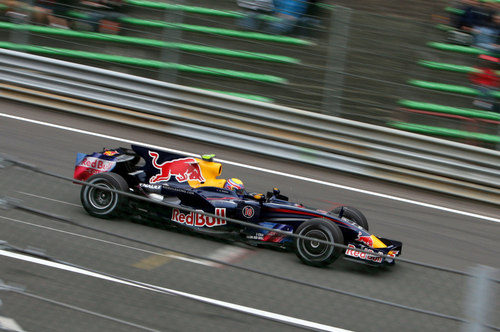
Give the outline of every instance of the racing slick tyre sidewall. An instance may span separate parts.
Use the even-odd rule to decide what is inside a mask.
[[[347,206],[339,206],[330,211],[330,213],[338,215],[342,207],[344,208],[343,216],[353,221],[363,228],[368,232],[369,228],[368,222],[366,218],[362,212],[357,209],[353,207]]]
[[[334,262],[343,252],[343,248],[333,246],[309,240],[294,238],[294,249],[296,254],[301,260],[305,264],[318,267],[326,266]],[[316,238],[336,244],[344,244],[343,234],[338,226],[332,222],[326,219],[312,219],[304,222],[296,229],[295,234],[315,238]]]
[[[112,192],[84,185],[81,190],[80,197],[83,207],[90,215],[101,218],[108,219],[117,216],[121,208],[126,204],[127,200],[125,196]],[[112,189],[128,192],[129,186],[123,177],[115,173],[100,173],[92,176],[86,181],[88,183]]]

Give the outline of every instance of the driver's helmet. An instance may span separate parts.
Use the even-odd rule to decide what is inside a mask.
[[[236,191],[237,194],[243,194],[244,192],[244,186],[243,182],[239,179],[235,178],[228,178],[224,186],[225,189],[232,190]]]

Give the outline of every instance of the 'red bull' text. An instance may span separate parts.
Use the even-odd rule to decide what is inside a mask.
[[[199,227],[210,227],[226,225],[226,220],[224,219],[212,217],[192,212],[188,214],[183,214],[180,210],[173,208],[171,220],[176,222],[190,226]],[[226,217],[226,208],[215,208],[215,215],[222,217]]]
[[[351,250],[357,248],[353,245],[349,243],[348,248],[345,252],[345,255],[365,260],[371,261],[375,263],[381,263],[383,259],[383,257],[375,255],[371,255],[365,252],[358,251],[354,250]],[[374,252],[371,250],[367,250],[372,252]]]

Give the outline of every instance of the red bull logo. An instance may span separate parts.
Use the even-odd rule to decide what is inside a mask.
[[[114,161],[110,161],[104,160],[94,157],[86,157],[77,165],[80,166],[85,167],[97,170],[104,171],[108,171],[112,169],[116,164],[116,162]]]
[[[373,238],[372,240],[371,236],[363,236],[361,232],[358,232],[358,238],[357,236],[356,241],[362,242],[364,244],[370,247],[373,247]]]
[[[192,212],[188,214],[183,213],[177,209],[173,209],[172,216],[171,220],[176,222],[190,226],[199,227],[210,227],[226,225],[226,220],[224,219],[212,217]],[[215,208],[215,215],[222,217],[226,217],[226,208]]]
[[[115,150],[108,150],[104,152],[103,151],[103,155],[109,156],[113,156],[119,154],[119,152]]]
[[[345,252],[345,255],[365,260],[371,261],[375,263],[382,263],[383,257],[376,255],[372,255],[368,254],[370,253],[353,250],[357,247],[349,243],[348,248]],[[369,249],[366,251],[373,253],[373,251]]]
[[[104,160],[94,157],[86,156],[76,165],[74,173],[74,178],[78,180],[85,181],[91,176],[95,174],[111,171],[115,167],[116,163],[115,161]]]
[[[173,177],[179,182],[193,181],[206,182],[202,174],[201,169],[196,159],[192,158],[182,158],[170,161],[167,161],[161,164],[157,162],[159,156],[158,153],[149,151],[149,154],[152,158],[152,166],[160,171],[158,174],[150,178],[149,182],[152,183],[163,181],[169,181]]]

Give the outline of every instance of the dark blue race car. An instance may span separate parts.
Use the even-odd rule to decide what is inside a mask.
[[[110,218],[124,214],[158,218],[166,224],[211,234],[230,234],[248,243],[291,248],[304,263],[315,266],[326,266],[342,255],[347,259],[371,265],[394,264],[394,257],[401,255],[402,242],[377,237],[369,232],[368,222],[360,211],[352,207],[340,206],[330,212],[308,208],[298,203],[291,202],[276,188],[264,195],[248,193],[238,179],[219,179],[223,166],[213,160],[214,155],[205,155],[200,158],[190,157],[133,145],[131,149],[124,148],[108,149],[90,154],[78,153],[76,162],[74,178],[100,187],[83,186],[81,190],[81,203],[90,215],[102,218]],[[119,190],[154,200],[170,203],[170,206],[154,204],[98,188],[101,187]],[[322,242],[291,237],[287,233],[293,233],[334,243],[346,245],[348,249],[326,245]],[[267,228],[248,227],[228,221],[224,218],[236,219]],[[370,253],[380,253],[390,257],[382,257]],[[207,216],[196,211],[209,213],[215,216]],[[363,253],[352,249],[364,249]],[[269,229],[280,230],[280,234]]]

